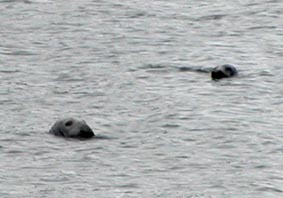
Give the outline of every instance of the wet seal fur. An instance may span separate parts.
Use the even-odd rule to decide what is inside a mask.
[[[238,74],[237,70],[233,65],[229,64],[223,64],[225,65],[218,66],[214,68],[213,69],[211,72],[211,78],[214,80],[218,80],[223,78],[227,78],[235,76]]]
[[[57,136],[75,138],[81,138],[85,139],[94,137],[95,135],[92,130],[84,120],[80,120],[75,118],[64,118],[57,121],[56,121],[49,131],[49,133],[53,134]]]

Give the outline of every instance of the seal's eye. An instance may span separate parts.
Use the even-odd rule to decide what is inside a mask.
[[[72,122],[74,121],[70,120],[66,122],[65,125],[66,126],[70,126],[74,123]]]

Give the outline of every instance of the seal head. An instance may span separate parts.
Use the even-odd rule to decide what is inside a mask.
[[[66,118],[56,121],[55,123],[48,132],[57,136],[67,137],[76,138],[90,138],[94,136],[95,136],[92,130],[87,124],[84,120],[79,120],[75,118]]]
[[[236,75],[238,74],[236,73],[238,73],[236,68],[232,65],[228,64],[223,64],[225,65],[218,66],[213,69],[211,73],[211,77],[213,80],[217,80],[219,79],[232,77]]]

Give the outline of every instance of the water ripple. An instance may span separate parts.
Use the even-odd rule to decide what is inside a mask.
[[[196,1],[157,1],[151,2],[126,0],[119,2],[86,0],[73,2],[46,0],[14,1],[3,0],[1,4],[0,58],[1,98],[1,128],[0,197],[87,197],[91,196],[102,197],[282,197],[282,143],[281,121],[283,116],[282,107],[282,53],[283,45],[279,42],[282,36],[282,2],[277,0],[204,2]],[[59,138],[47,133],[54,120],[67,115],[80,117],[88,121],[98,136],[88,141]],[[239,77],[218,81],[211,80],[209,73],[213,67],[225,63],[235,64],[239,70]]]

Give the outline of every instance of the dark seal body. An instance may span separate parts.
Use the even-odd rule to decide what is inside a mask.
[[[219,79],[232,77],[238,74],[237,70],[233,65],[227,64],[223,64],[225,65],[218,66],[214,68],[211,72],[211,77],[213,80],[217,80]]]
[[[94,136],[95,136],[92,130],[87,124],[84,120],[80,120],[75,118],[66,118],[56,121],[49,131],[48,132],[57,136],[67,137],[76,138],[90,138]]]

